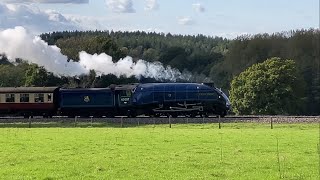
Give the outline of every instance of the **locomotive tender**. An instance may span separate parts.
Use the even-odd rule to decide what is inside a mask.
[[[112,85],[107,88],[83,88],[65,89],[57,87],[30,87],[8,88],[0,88],[0,116],[7,115],[23,116],[26,117],[39,115],[46,117],[50,117],[58,115],[74,117],[75,116],[89,116],[100,117],[105,116],[109,117],[118,116],[124,116],[135,117],[139,115],[145,115],[157,117],[165,115],[175,117],[181,115],[193,117],[198,116],[206,117],[212,114],[225,116],[230,109],[231,104],[227,96],[221,90],[204,84],[192,83],[146,83],[144,84]]]

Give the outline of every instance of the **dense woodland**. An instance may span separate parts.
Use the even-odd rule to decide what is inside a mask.
[[[42,34],[40,37],[51,45],[56,45],[61,48],[62,53],[68,56],[69,60],[78,61],[78,53],[83,50],[91,54],[104,52],[112,56],[115,61],[128,55],[134,58],[134,60],[143,59],[147,61],[160,61],[165,65],[169,65],[182,71],[188,71],[192,73],[208,77],[217,87],[221,87],[226,93],[230,88],[230,83],[234,77],[242,72],[247,68],[254,64],[262,62],[269,58],[276,57],[283,59],[290,59],[294,60],[298,67],[299,72],[303,79],[301,83],[296,86],[304,86],[304,96],[302,100],[305,108],[293,114],[320,114],[320,48],[319,44],[320,38],[320,29],[311,29],[309,30],[301,30],[271,34],[246,35],[238,37],[234,40],[230,40],[219,37],[212,37],[201,35],[194,36],[186,35],[177,35],[158,33],[133,32],[93,31],[81,32],[77,31],[71,32],[57,32]],[[58,77],[51,73],[47,72],[44,68],[28,64],[24,61],[19,59],[13,64],[8,62],[5,55],[0,55],[0,86],[51,86],[53,85],[74,87],[78,86],[87,87],[105,87],[111,84],[119,84],[135,82],[151,82],[155,80],[144,78],[138,80],[133,77],[122,77],[118,78],[112,74],[96,77],[95,71],[91,71],[89,75],[85,75],[78,77]]]

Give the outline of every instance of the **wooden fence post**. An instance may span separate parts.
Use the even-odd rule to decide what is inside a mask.
[[[123,128],[123,117],[121,117],[121,128]]]
[[[77,125],[77,116],[75,116],[74,127],[78,126]]]
[[[29,123],[28,127],[31,128],[31,116],[29,116]]]

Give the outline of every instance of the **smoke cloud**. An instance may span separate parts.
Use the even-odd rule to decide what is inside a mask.
[[[6,54],[9,60],[14,61],[17,57],[39,65],[45,67],[48,71],[53,72],[60,75],[75,75],[82,74],[88,71],[77,63],[67,61],[68,58],[62,54],[60,49],[56,46],[50,46],[45,42],[38,36],[33,36],[27,33],[26,29],[20,26],[13,29],[8,29],[0,32],[0,53]]]
[[[61,49],[56,46],[50,46],[38,36],[34,36],[28,33],[25,28],[20,26],[13,29],[8,29],[0,32],[0,54],[4,53],[13,63],[16,58],[20,58],[44,67],[49,71],[59,75],[75,76],[77,75],[86,74],[93,69],[99,74],[113,74],[119,77],[119,76],[123,75],[128,77],[133,76],[137,78],[144,77],[153,78],[159,80],[168,80],[172,81],[183,80],[188,80],[193,76],[188,73],[182,73],[176,69],[172,68],[169,66],[165,67],[159,62],[150,63],[143,60],[139,60],[136,62],[129,56],[122,59],[115,63],[112,61],[112,57],[104,53],[91,55],[83,51],[78,54],[80,58],[79,62],[67,61],[67,57],[61,53]]]

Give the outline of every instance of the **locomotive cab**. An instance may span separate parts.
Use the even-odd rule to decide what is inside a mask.
[[[119,106],[120,107],[130,106],[131,104],[131,99],[132,93],[130,89],[128,90],[118,90],[118,93],[115,94],[117,94],[117,98]]]
[[[132,95],[137,85],[135,84],[132,84],[128,85],[111,85],[110,88],[114,91],[115,103],[118,115],[123,115],[131,117],[135,117],[136,115],[136,113],[133,107],[132,102]]]

